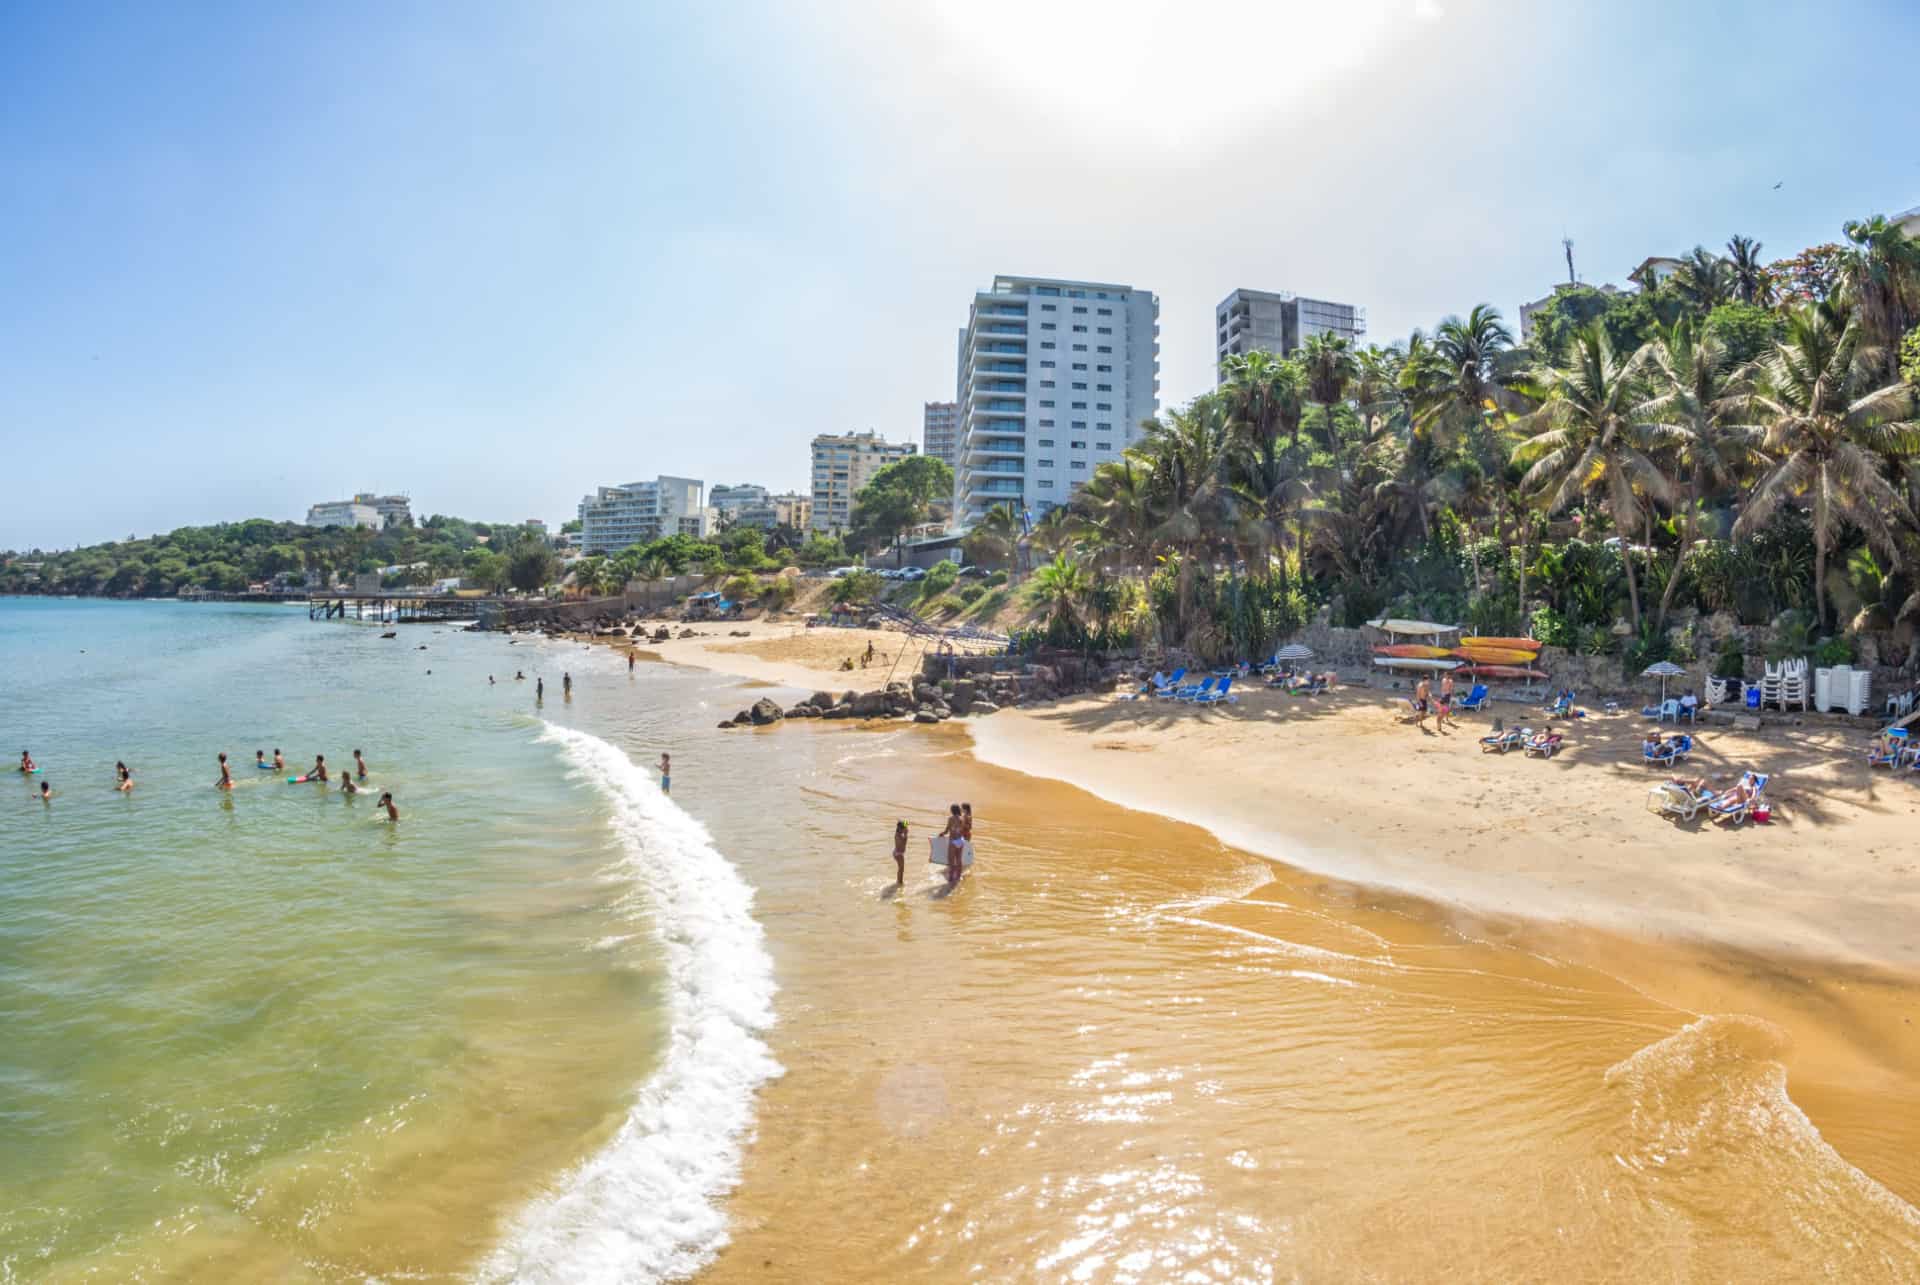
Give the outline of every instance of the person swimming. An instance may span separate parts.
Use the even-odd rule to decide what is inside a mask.
[[[19,771],[23,774],[30,774],[38,770],[37,766],[28,751],[22,750]]]
[[[43,781],[40,785],[39,796],[43,804],[49,804],[52,797],[52,792],[49,783]]]
[[[389,822],[396,822],[400,819],[397,808],[394,803],[391,792],[383,792],[376,805],[383,809]]]
[[[273,752],[273,766],[276,771],[280,771],[285,770],[286,764],[281,750],[277,747]]]
[[[226,752],[218,752],[218,759],[220,775],[215,784],[216,789],[231,791],[234,787]]]
[[[269,769],[271,765],[266,762],[264,750],[256,750],[256,769],[265,770]]]
[[[317,754],[314,765],[300,780],[304,782],[318,781],[323,783],[329,780],[328,771],[324,762],[324,756]]]
[[[343,795],[352,796],[358,793],[358,788],[351,773],[343,772],[341,778],[341,786],[340,791]]]
[[[116,761],[116,790],[122,792],[130,792],[133,787],[133,779],[130,770],[123,761]]]
[[[365,781],[368,774],[361,750],[356,748],[352,753],[355,767],[355,774],[360,781]]]

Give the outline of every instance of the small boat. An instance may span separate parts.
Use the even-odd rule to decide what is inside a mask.
[[[1529,638],[1478,636],[1465,636],[1460,639],[1460,647],[1465,648],[1485,647],[1538,652],[1543,645],[1539,640]]]
[[[1435,670],[1453,670],[1461,667],[1461,662],[1453,659],[1388,657],[1374,657],[1374,665],[1384,667]]]
[[[1470,662],[1499,665],[1530,665],[1538,661],[1538,654],[1530,650],[1484,646],[1463,646],[1448,653]]]
[[[1458,626],[1447,626],[1431,622],[1393,618],[1386,618],[1367,621],[1369,626],[1391,634],[1419,636],[1430,636],[1458,632]]]
[[[397,631],[386,631],[379,636],[384,639],[391,639],[397,637]]]
[[[1376,655],[1408,659],[1446,659],[1454,654],[1447,648],[1429,645],[1407,644],[1393,644],[1375,647],[1374,651]]]

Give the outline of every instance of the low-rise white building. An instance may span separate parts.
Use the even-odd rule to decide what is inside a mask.
[[[383,525],[380,513],[372,506],[355,500],[322,502],[310,506],[307,514],[306,525],[313,527],[338,527],[355,526],[378,530]]]
[[[616,552],[629,546],[680,533],[702,536],[709,521],[703,500],[704,484],[701,480],[664,476],[652,480],[604,487],[581,500],[577,514],[581,522],[580,547],[587,554]]]

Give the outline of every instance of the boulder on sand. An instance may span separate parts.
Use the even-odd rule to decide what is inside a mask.
[[[784,716],[781,707],[770,699],[762,698],[752,706],[749,716],[755,726],[765,726],[781,720]]]
[[[875,691],[857,694],[851,702],[851,708],[854,714],[864,717],[870,717],[886,712],[890,704],[888,692]]]
[[[815,691],[805,703],[810,705],[817,710],[824,711],[831,708],[838,702],[832,693],[824,691]]]

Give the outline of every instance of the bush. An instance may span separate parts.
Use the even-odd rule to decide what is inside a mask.
[[[727,579],[721,587],[722,597],[735,602],[743,602],[756,595],[758,587],[753,578],[744,574],[736,574]]]
[[[761,601],[772,608],[783,608],[795,598],[798,592],[798,584],[794,577],[775,576],[763,579],[758,585],[758,595]]]
[[[951,588],[958,578],[959,565],[950,560],[943,560],[929,569],[925,579],[920,582],[920,595],[923,600],[935,597]]]
[[[1562,613],[1550,606],[1542,606],[1534,611],[1531,619],[1533,636],[1544,644],[1572,650],[1577,648],[1579,640],[1577,630]]]
[[[1743,678],[1745,671],[1745,659],[1744,650],[1738,640],[1730,637],[1723,645],[1713,664],[1712,673],[1715,677],[1730,678]]]
[[[1818,667],[1831,667],[1851,664],[1855,657],[1854,638],[1850,635],[1841,635],[1824,639],[1812,649],[1812,664]]]
[[[963,604],[972,605],[988,592],[985,584],[975,581],[961,586],[953,591],[953,596]]]
[[[830,593],[831,600],[836,603],[855,603],[871,601],[880,591],[883,585],[882,579],[876,572],[862,569],[834,581]]]
[[[983,583],[989,588],[995,588],[1006,585],[1008,581],[1008,574],[1004,569],[992,571]]]

